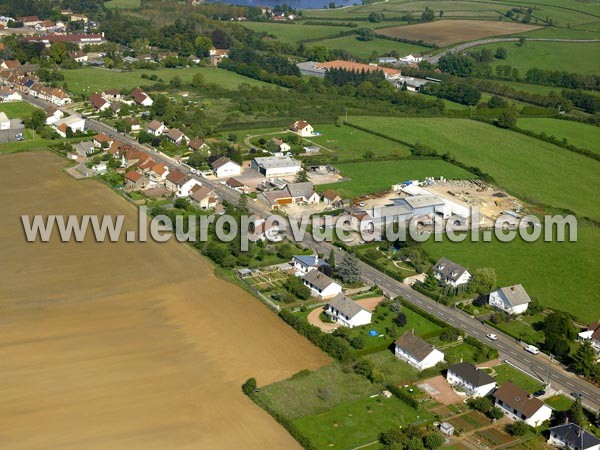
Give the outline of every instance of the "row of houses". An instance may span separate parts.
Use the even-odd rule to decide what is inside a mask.
[[[63,43],[76,45],[80,48],[90,45],[101,45],[107,42],[105,38],[104,33],[92,34],[68,33],[53,33],[49,34],[37,35],[24,37],[25,40],[29,42],[36,42],[43,43],[45,47],[49,47],[55,43]]]
[[[33,67],[24,69],[18,61],[14,60],[0,60],[0,83],[14,91],[47,101],[58,106],[63,106],[71,103],[72,101],[69,95],[59,88],[47,87],[41,84],[35,74],[30,73],[36,69]]]

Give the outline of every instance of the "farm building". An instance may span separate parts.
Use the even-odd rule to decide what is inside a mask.
[[[522,285],[521,284],[508,287],[501,288],[489,294],[489,305],[501,310],[509,314],[521,314],[526,311],[531,300],[529,296]]]
[[[357,303],[340,293],[328,302],[324,309],[324,313],[337,323],[343,326],[351,328],[371,323],[371,312],[363,308]]]
[[[514,420],[521,420],[533,427],[539,426],[551,417],[552,413],[552,409],[540,400],[514,384],[507,382],[494,392],[495,404],[504,411],[503,412]]]
[[[421,371],[434,366],[444,361],[444,353],[438,350],[432,345],[410,332],[409,331],[395,341],[395,356],[399,359],[404,361]]]
[[[267,177],[274,177],[284,175],[294,175],[302,170],[301,163],[297,160],[288,156],[272,156],[270,157],[257,157],[252,160],[251,167],[255,170]]]

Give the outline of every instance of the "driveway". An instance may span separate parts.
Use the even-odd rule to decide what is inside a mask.
[[[447,405],[462,402],[464,398],[455,393],[443,376],[440,375],[426,380],[418,384],[418,387],[429,395],[438,402]]]
[[[320,314],[324,311],[324,307],[319,307],[312,310],[307,317],[307,321],[312,325],[316,326],[322,331],[326,333],[331,333],[337,329],[341,325],[334,323],[327,323],[320,320]]]

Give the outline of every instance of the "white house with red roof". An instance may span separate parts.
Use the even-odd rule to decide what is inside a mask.
[[[289,126],[289,130],[296,133],[300,136],[305,137],[310,137],[314,135],[314,130],[312,126],[306,121],[302,120],[297,120]]]

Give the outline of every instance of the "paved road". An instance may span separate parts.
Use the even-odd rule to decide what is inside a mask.
[[[511,42],[516,42],[520,38],[512,38],[495,38],[483,39],[457,45],[449,48],[438,54],[431,56],[425,56],[424,59],[431,63],[437,63],[441,57],[449,53],[460,52],[469,48],[492,43]],[[600,42],[600,39],[571,39],[537,38],[527,38],[527,41],[557,42],[584,43]]]
[[[479,322],[458,309],[450,308],[438,303],[404,284],[386,275],[361,261],[359,264],[364,281],[379,286],[388,297],[400,296],[433,315],[498,350],[502,359],[506,359],[524,371],[546,382],[549,374],[552,388],[562,390],[567,394],[574,392],[582,395],[582,401],[585,406],[595,411],[600,411],[600,388],[569,372],[560,364],[550,361],[549,357],[543,354],[533,355],[525,351],[515,339]],[[191,174],[186,166],[155,150],[140,144],[134,139],[128,136],[119,135],[119,139],[142,151],[149,151],[155,159],[165,163],[171,168],[177,168],[202,182],[205,186],[210,186],[223,199],[236,204],[239,199],[239,194],[216,181]],[[333,249],[338,262],[346,255],[345,251],[325,242],[319,243],[308,237],[302,243],[319,253],[326,255]],[[88,128],[98,132],[115,135],[119,134],[115,129],[95,120],[87,119]],[[249,202],[248,207],[251,213],[267,218],[271,214],[254,202]],[[37,106],[44,107],[49,104],[41,100],[24,97],[24,99]],[[486,338],[487,333],[496,334],[498,338],[494,342]],[[73,112],[63,108],[65,112]]]

